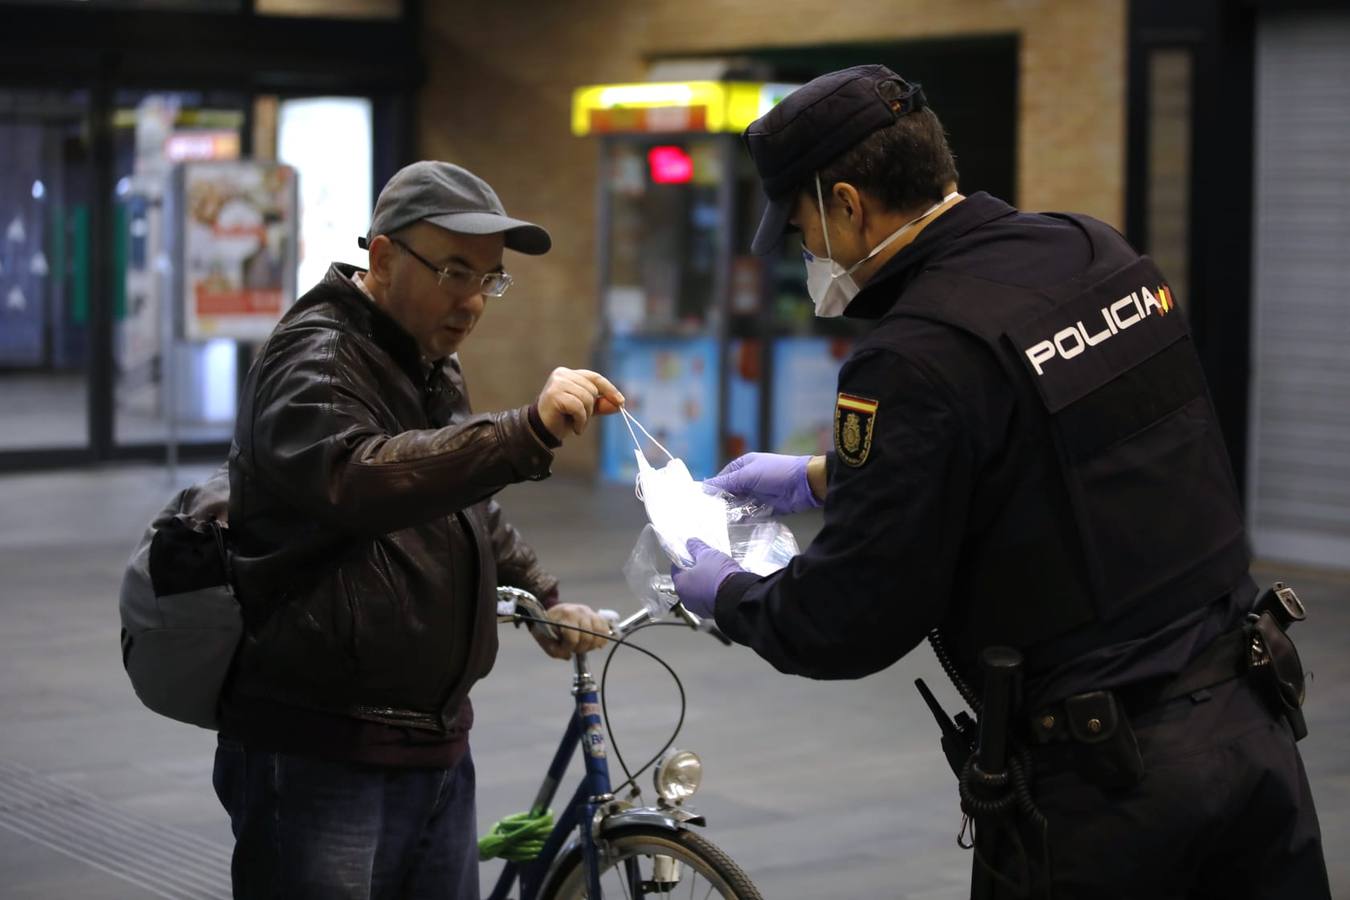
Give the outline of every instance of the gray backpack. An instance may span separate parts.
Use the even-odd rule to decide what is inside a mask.
[[[140,700],[151,710],[171,718],[210,729],[219,728],[218,701],[243,631],[242,613],[231,584],[227,520],[229,492],[228,468],[224,465],[207,480],[179,491],[151,522],[127,563],[120,593],[121,641],[124,667]]]

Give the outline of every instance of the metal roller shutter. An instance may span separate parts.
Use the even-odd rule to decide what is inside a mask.
[[[1265,17],[1260,24],[1257,46],[1257,73],[1253,370],[1249,487],[1251,528],[1256,554],[1268,558],[1350,569],[1350,13]]]

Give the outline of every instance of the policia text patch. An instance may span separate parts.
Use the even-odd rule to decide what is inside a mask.
[[[867,461],[871,447],[875,421],[879,403],[874,400],[844,393],[838,393],[834,419],[834,442],[838,459],[851,467],[859,467]]]
[[[1084,397],[1188,335],[1184,316],[1175,313],[1174,298],[1150,260],[1146,256],[1094,285],[1078,297],[1025,324],[1007,331],[1048,410],[1053,414]]]

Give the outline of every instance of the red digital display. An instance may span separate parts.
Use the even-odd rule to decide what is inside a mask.
[[[685,184],[691,182],[693,173],[693,161],[687,151],[677,146],[654,146],[648,152],[649,171],[652,182],[659,184]]]

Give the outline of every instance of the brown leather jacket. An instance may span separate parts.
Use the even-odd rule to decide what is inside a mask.
[[[546,594],[557,587],[490,498],[507,484],[548,477],[552,455],[531,432],[527,409],[472,415],[457,358],[430,367],[421,361],[415,342],[351,282],[352,267],[334,263],[321,283],[295,303],[262,348],[241,394],[230,467],[230,530],[235,551],[234,571],[247,626],[226,705],[241,711],[253,700],[299,706],[384,723],[446,733],[472,684],[491,670],[497,649],[494,591],[499,582]]]

